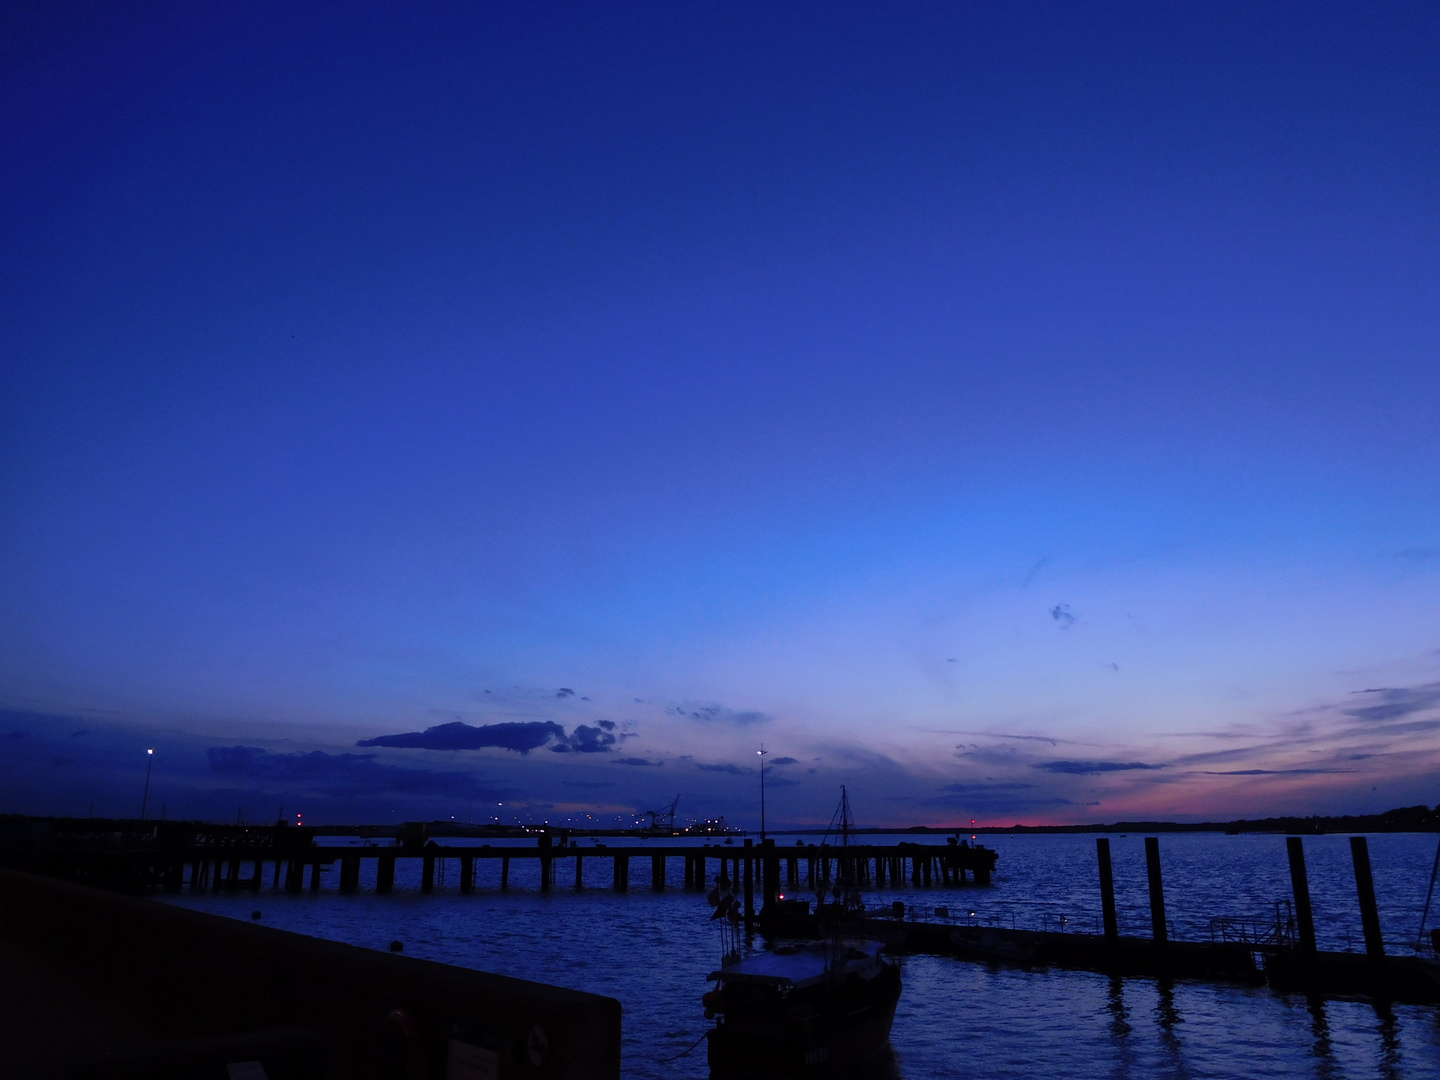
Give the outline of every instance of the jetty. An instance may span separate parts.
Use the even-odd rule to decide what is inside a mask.
[[[785,889],[821,889],[845,874],[868,888],[904,883],[916,888],[990,884],[998,855],[993,850],[952,839],[944,844],[850,845],[846,852],[825,842],[778,846],[774,840],[677,844],[581,844],[566,830],[538,830],[530,843],[478,844],[440,843],[423,823],[407,823],[382,843],[373,839],[360,847],[319,845],[314,829],[291,826],[218,826],[184,822],[120,822],[85,819],[20,819],[0,830],[0,865],[57,878],[129,892],[258,890],[267,885],[295,893],[322,889],[324,872],[339,867],[332,886],[344,894],[360,891],[362,879],[378,894],[393,892],[399,863],[418,864],[421,893],[430,893],[456,869],[461,893],[475,891],[477,864],[498,864],[499,888],[510,889],[512,864],[531,864],[541,893],[555,889],[561,865],[568,867],[565,879],[576,889],[597,886],[628,892],[634,865],[642,867],[635,885],[644,886],[643,867],[649,862],[648,888],[658,892],[668,887],[671,861],[683,864],[682,888],[701,891],[722,878],[744,889],[746,918],[754,922],[759,904],[773,903]]]

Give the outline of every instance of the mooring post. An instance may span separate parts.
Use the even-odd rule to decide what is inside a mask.
[[[1365,836],[1350,837],[1350,842],[1367,955],[1376,959],[1383,958],[1385,954],[1378,914],[1367,841]]]
[[[376,885],[377,893],[382,894],[390,893],[393,889],[396,863],[396,855],[388,852],[380,854],[377,864],[377,880]]]
[[[466,854],[461,856],[460,861],[461,878],[460,883],[460,891],[464,894],[474,893],[475,865],[475,856]]]
[[[552,874],[551,870],[552,858],[550,852],[552,844],[552,838],[547,834],[541,834],[538,839],[539,856],[541,873],[540,880],[540,888],[542,892],[550,891],[552,880]]]
[[[747,927],[753,924],[754,916],[754,847],[752,839],[748,838],[744,840],[743,869],[744,899],[744,917]]]
[[[1107,945],[1115,945],[1118,941],[1118,922],[1115,901],[1110,846],[1108,838],[1100,837],[1096,841],[1103,915],[1104,935]]]
[[[1314,956],[1317,950],[1312,908],[1302,840],[1300,836],[1290,836],[1286,841],[1290,873],[1295,904],[1295,912],[1298,925],[1299,943],[1303,955]]]
[[[1168,939],[1158,842],[1157,837],[1145,837],[1145,847],[1149,885],[1153,940],[1157,946],[1165,946]]]

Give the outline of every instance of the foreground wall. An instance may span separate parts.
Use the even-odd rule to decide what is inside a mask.
[[[566,1080],[619,1080],[621,1005],[611,998],[354,947],[12,871],[0,870],[0,939],[122,1002],[169,1038],[190,1041],[264,1030],[307,1029],[324,1041],[329,1077]]]

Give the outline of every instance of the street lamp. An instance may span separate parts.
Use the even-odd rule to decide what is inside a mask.
[[[145,818],[148,801],[148,794],[153,764],[154,748],[147,748],[147,769],[140,819],[143,822]]]
[[[761,748],[756,752],[760,758],[760,783],[761,805],[761,824],[760,837],[763,843],[766,836],[765,817],[764,767],[763,758],[767,752],[764,748],[762,743]]]

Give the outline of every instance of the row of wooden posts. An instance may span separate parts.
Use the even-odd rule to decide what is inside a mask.
[[[728,882],[746,895],[746,913],[753,913],[753,897],[758,887],[761,897],[772,900],[784,889],[823,889],[847,874],[860,885],[874,888],[909,883],[918,888],[989,882],[995,853],[982,848],[909,844],[897,847],[852,847],[845,853],[828,845],[778,849],[772,840],[745,840],[742,847],[615,849],[555,846],[543,835],[536,849],[425,847],[411,853],[399,848],[337,849],[310,848],[302,852],[276,853],[267,858],[259,853],[195,853],[190,860],[189,883],[194,890],[260,889],[266,862],[273,860],[273,886],[292,892],[303,892],[308,868],[310,891],[320,890],[322,867],[339,862],[339,892],[348,893],[359,890],[361,859],[376,858],[376,892],[387,893],[393,890],[396,862],[402,856],[422,859],[421,892],[430,894],[435,889],[437,864],[444,878],[444,860],[457,859],[460,867],[459,889],[463,894],[474,891],[476,859],[500,859],[500,889],[509,888],[511,858],[540,860],[540,891],[549,892],[555,884],[557,861],[574,858],[574,888],[583,889],[585,858],[609,858],[612,863],[612,889],[627,892],[632,858],[650,858],[650,889],[658,891],[665,889],[667,858],[682,858],[685,889],[705,890],[711,862],[719,862],[713,880]],[[183,884],[177,874],[166,880],[173,890]],[[244,864],[253,864],[253,873],[242,877]]]
[[[1367,840],[1363,835],[1349,838],[1365,943],[1366,953],[1373,957],[1383,957],[1385,953],[1380,926]],[[1302,954],[1313,956],[1317,951],[1314,923],[1302,837],[1290,836],[1286,841],[1294,904],[1297,944]],[[1144,842],[1146,857],[1153,941],[1163,947],[1169,940],[1157,837],[1147,837]],[[1119,938],[1109,840],[1103,837],[1096,840],[1101,892],[1104,936],[1112,942]]]

